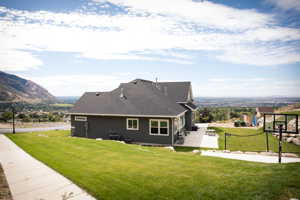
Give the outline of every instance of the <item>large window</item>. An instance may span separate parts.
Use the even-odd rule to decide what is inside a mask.
[[[127,130],[139,130],[139,120],[136,118],[127,118]]]
[[[150,130],[150,135],[155,135],[168,136],[169,134],[169,121],[167,120],[161,120],[155,119],[151,119],[149,125],[150,125],[149,130],[150,128],[149,132]]]

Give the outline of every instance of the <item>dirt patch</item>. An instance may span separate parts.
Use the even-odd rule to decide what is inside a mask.
[[[8,184],[3,170],[1,164],[0,165],[0,200],[12,200],[12,197]]]
[[[221,123],[216,122],[214,123],[209,123],[208,126],[211,127],[216,127],[231,128],[245,128],[250,129],[248,128],[253,129],[258,129],[261,127],[235,127],[233,122]]]

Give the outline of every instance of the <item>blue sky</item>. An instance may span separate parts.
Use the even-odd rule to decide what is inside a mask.
[[[0,70],[18,75],[34,81],[45,87],[53,94],[59,96],[78,96],[87,91],[107,91],[115,88],[122,82],[126,82],[136,78],[153,80],[157,77],[159,81],[191,81],[195,96],[233,97],[282,96],[300,96],[300,0],[253,0],[249,1],[229,0],[150,0],[54,0],[50,1],[40,0],[1,0],[0,5]]]

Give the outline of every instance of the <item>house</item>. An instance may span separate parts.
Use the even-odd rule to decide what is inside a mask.
[[[179,135],[185,130],[191,130],[194,124],[194,115],[197,107],[193,102],[193,96],[191,82],[155,82],[139,79],[126,83],[121,83],[119,87],[109,92],[87,92],[76,102],[70,113],[71,116],[72,136],[92,138],[112,139],[116,137],[120,137],[136,143],[169,145],[173,145],[178,139]]]
[[[274,112],[274,108],[272,107],[257,107],[256,110],[256,116],[257,118],[264,117],[262,116],[266,113],[273,113]]]

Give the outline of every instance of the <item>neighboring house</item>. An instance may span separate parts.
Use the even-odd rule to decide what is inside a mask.
[[[197,108],[193,102],[193,96],[191,82],[154,82],[140,79],[136,79],[128,83],[121,83],[119,87],[109,92],[87,92],[78,100],[70,112],[71,117],[72,135],[80,137],[110,139],[115,136],[121,136],[136,143],[172,145],[177,141],[179,133],[185,130],[191,130],[194,123],[194,113]]]
[[[247,115],[248,114],[243,114],[242,116],[243,120],[246,124],[248,126],[252,125],[252,121],[251,116]]]
[[[257,118],[263,117],[263,114],[268,113],[273,113],[274,112],[274,108],[272,107],[257,107],[256,110],[256,114]]]

